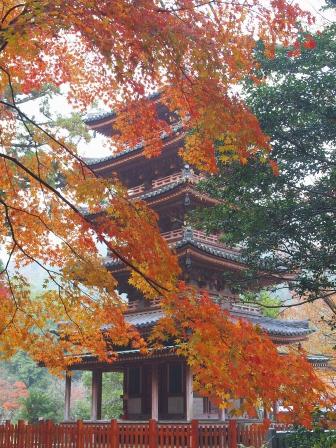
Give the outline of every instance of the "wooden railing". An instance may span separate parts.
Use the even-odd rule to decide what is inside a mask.
[[[173,174],[162,178],[156,179],[152,181],[152,187],[153,189],[160,188],[166,185],[168,185],[172,183],[180,181],[182,178],[182,173],[180,172]]]
[[[157,188],[161,188],[161,187],[172,183],[177,182],[184,178],[189,180],[189,182],[196,183],[203,179],[204,179],[204,175],[198,175],[190,171],[187,173],[184,171],[177,173],[161,178],[154,180],[153,179],[152,185],[153,189]]]
[[[203,242],[217,246],[221,244],[217,235],[209,235],[202,231],[191,229],[193,230],[190,230],[194,239]],[[186,229],[181,228],[176,230],[171,231],[162,233],[161,235],[166,239],[168,243],[171,243],[178,240],[182,238],[186,230]]]
[[[151,186],[148,191],[154,190],[173,183],[178,182],[182,179],[187,180],[192,183],[196,183],[203,179],[204,179],[204,175],[196,174],[191,171],[186,172],[184,169],[183,171],[161,178],[153,180]],[[135,196],[140,195],[145,192],[145,188],[144,183],[135,187],[128,189],[128,196]]]
[[[161,297],[157,297],[146,301],[144,306],[143,304],[144,302],[139,300],[133,300],[128,302],[128,312],[135,311],[142,311],[141,306],[142,304],[143,311],[149,308],[158,308],[162,299]]]
[[[231,311],[239,313],[239,312],[244,313],[252,314],[257,315],[261,315],[261,310],[259,305],[247,304],[237,303],[233,303],[230,305],[230,309]]]
[[[182,228],[178,229],[167,232],[161,233],[161,236],[166,239],[167,243],[173,243],[179,240],[188,235],[191,236],[195,240],[212,245],[218,247],[224,247],[224,244],[220,240],[218,235],[208,234],[205,232],[187,227]],[[228,250],[234,254],[239,254],[239,249],[225,247],[226,250]]]
[[[202,231],[197,230],[193,230],[193,235],[195,239],[203,241],[207,243],[213,244],[216,245],[220,244],[219,239],[220,238],[216,235],[209,235]]]
[[[216,303],[220,304],[222,308],[226,309],[234,313],[238,313],[251,314],[260,316],[262,313],[259,305],[248,304],[236,302],[240,299],[235,295],[225,295],[218,293],[208,291],[208,296]],[[155,298],[147,301],[145,306],[143,301],[137,300],[133,300],[128,303],[128,312],[141,312],[153,308],[158,308],[162,299],[160,296]]]
[[[174,230],[167,232],[161,233],[161,235],[168,243],[172,243],[178,240],[182,239],[183,235],[183,229],[176,229],[178,230]]]
[[[8,422],[0,426],[0,448],[237,448],[239,444],[261,448],[266,433],[262,425],[247,425],[239,424],[234,420],[230,420],[228,424],[224,423],[199,423],[196,419],[189,423],[161,423],[154,420],[147,422],[119,422],[113,420],[105,423],[83,422],[55,424],[49,421],[32,424],[25,424],[22,420],[15,425]]]
[[[134,196],[142,194],[145,190],[145,188],[143,184],[138,186],[128,189],[128,195],[130,196]]]

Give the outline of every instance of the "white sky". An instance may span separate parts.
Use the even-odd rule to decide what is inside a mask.
[[[330,9],[326,11],[320,11],[321,7],[325,6],[325,1],[323,0],[296,0],[299,5],[304,9],[308,10],[309,11],[315,16],[316,16],[318,23],[325,24],[336,21],[336,6],[334,10]]]

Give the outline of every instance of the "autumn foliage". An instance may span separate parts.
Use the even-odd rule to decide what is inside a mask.
[[[240,415],[246,411],[250,415],[254,415],[256,406],[262,404],[265,410],[271,410],[276,401],[280,401],[284,408],[288,409],[287,420],[310,426],[313,411],[318,407],[328,407],[332,402],[324,383],[318,379],[312,367],[306,359],[305,352],[297,353],[293,352],[283,356],[279,355],[277,348],[263,331],[245,320],[232,318],[228,312],[210,298],[206,292],[199,292],[182,284],[179,296],[165,297],[166,316],[157,325],[152,336],[155,347],[160,347],[159,341],[162,343],[173,340],[177,345],[177,353],[185,357],[194,374],[194,388],[203,396],[209,397],[213,403],[222,408],[227,408],[231,413]],[[240,410],[232,409],[234,399],[242,399]]]
[[[299,32],[297,20],[311,21],[292,0],[242,1],[201,3],[191,0],[177,2],[88,0],[26,0],[22,2],[3,0],[0,12],[0,241],[10,256],[1,274],[0,305],[0,352],[7,357],[19,349],[27,351],[36,360],[55,370],[73,362],[76,355],[89,352],[104,360],[113,360],[115,347],[129,345],[145,349],[145,343],[134,328],[125,323],[123,316],[125,305],[116,292],[117,282],[104,265],[97,248],[97,242],[105,244],[114,258],[121,259],[131,270],[131,282],[149,298],[174,290],[179,270],[176,259],[160,236],[155,213],[139,200],[130,201],[122,185],[96,177],[89,167],[78,155],[76,147],[52,127],[39,125],[22,111],[21,103],[30,99],[48,83],[56,86],[67,85],[69,101],[83,112],[98,98],[116,112],[114,139],[116,150],[142,142],[148,157],[159,154],[162,148],[161,131],[171,132],[169,124],[159,120],[147,94],[160,91],[160,101],[178,114],[185,132],[185,144],[181,151],[186,160],[204,170],[216,171],[215,146],[223,161],[238,159],[245,164],[252,153],[268,160],[268,140],[261,130],[257,120],[244,104],[234,87],[257,66],[252,56],[257,37],[263,40],[266,54],[272,56],[276,43],[295,44]],[[174,316],[183,328],[192,328],[192,333],[179,348],[196,371],[196,386],[206,394],[218,389],[217,401],[223,404],[232,396],[245,396],[247,408],[260,396],[267,405],[284,389],[299,414],[302,407],[295,401],[305,392],[308,401],[315,390],[319,392],[322,388],[301,358],[292,359],[292,371],[281,362],[269,340],[244,322],[233,323],[227,315],[205,297],[198,303],[182,298]],[[34,263],[46,272],[45,291],[32,297],[29,284],[19,269]],[[106,351],[106,339],[112,340],[115,346]],[[168,313],[175,307],[167,298]],[[169,313],[165,324],[174,325]],[[302,389],[295,397],[294,384]],[[306,402],[304,416],[311,408]],[[23,135],[27,144],[20,144]],[[279,386],[272,392],[273,383]]]

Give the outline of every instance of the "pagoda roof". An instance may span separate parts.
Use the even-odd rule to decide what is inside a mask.
[[[202,242],[196,239],[192,236],[184,236],[181,240],[177,242],[172,245],[175,249],[179,249],[184,247],[190,245],[202,251],[223,259],[239,263],[246,263],[244,259],[238,251],[236,252],[229,248],[217,246],[217,247],[207,243]]]
[[[303,339],[315,331],[310,328],[307,320],[285,320],[275,319],[258,315],[254,315],[247,312],[246,313],[231,311],[230,313],[234,319],[241,319],[246,320],[262,329],[272,338],[297,338]],[[160,309],[130,314],[126,314],[125,318],[128,323],[131,324],[140,329],[153,326],[164,316],[164,312]]]
[[[84,119],[84,123],[88,125],[89,126],[96,124],[96,123],[106,119],[116,118],[116,113],[112,111],[105,111],[99,110],[96,112],[88,113]]]
[[[109,111],[98,110],[95,112],[88,113],[84,119],[84,123],[91,127],[97,124],[102,121],[113,119],[116,117],[116,112],[111,110]],[[159,92],[155,92],[151,94],[149,94],[146,98],[149,100],[156,100],[160,98],[160,94]]]
[[[88,165],[92,167],[110,162],[121,159],[126,156],[130,154],[134,154],[141,153],[145,146],[145,142],[140,142],[134,146],[123,149],[125,150],[117,151],[107,156],[98,158],[92,158],[88,157],[82,159]],[[183,126],[182,122],[178,122],[170,126],[171,130],[170,132],[162,131],[160,138],[164,142],[163,144],[164,146],[168,145],[173,142],[177,139],[179,141],[184,138]]]
[[[144,144],[143,143],[139,143],[133,147],[129,147],[121,151],[116,152],[107,156],[98,158],[91,158],[87,157],[83,159],[87,165],[91,166],[102,163],[112,160],[120,158],[127,154],[142,150],[144,148]]]
[[[307,358],[309,362],[315,366],[316,367],[327,367],[331,357],[319,354],[308,354]]]
[[[242,264],[246,265],[246,261],[238,249],[225,247],[223,244],[219,243],[206,242],[207,237],[205,236],[204,232],[196,231],[188,227],[165,234],[161,234],[167,241],[170,247],[178,252],[183,249],[189,246],[199,251],[210,255],[210,256],[238,264],[242,265]],[[124,264],[118,259],[112,259],[106,256],[105,263],[106,267],[116,267]],[[260,267],[266,269],[267,265]],[[208,237],[209,241],[212,237]]]

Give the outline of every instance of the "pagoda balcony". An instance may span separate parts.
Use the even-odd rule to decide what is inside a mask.
[[[173,245],[178,242],[182,240],[192,240],[200,242],[209,245],[221,248],[225,247],[225,249],[231,251],[235,254],[239,254],[239,249],[233,248],[227,248],[220,240],[220,235],[208,234],[203,231],[194,229],[189,226],[187,226],[179,229],[166,232],[160,234],[167,241],[169,245]]]
[[[197,183],[206,177],[202,174],[195,174],[192,170],[188,168],[184,168],[181,172],[175,173],[165,177],[153,180],[149,188],[146,188],[144,184],[139,185],[135,187],[128,189],[128,195],[131,197],[136,197],[140,196],[145,193],[153,191],[164,187],[168,185],[179,184],[184,182]]]
[[[228,247],[220,241],[220,236],[211,234],[198,230],[196,230],[189,226],[178,229],[161,233],[161,235],[172,249],[176,249],[187,244],[191,244],[198,247],[202,250],[203,249],[216,256],[220,256],[229,260],[237,262],[241,262],[240,247],[231,248],[233,247]],[[112,267],[118,267],[121,263],[120,259],[111,256],[109,250],[105,259],[105,265]]]
[[[258,316],[262,315],[261,309],[259,305],[246,303],[242,303],[237,295],[232,294],[230,295],[217,292],[207,291],[208,296],[212,299],[212,301],[218,304],[223,308],[237,315],[244,314]],[[133,300],[128,303],[127,313],[139,313],[155,309],[159,309],[162,298],[157,296],[156,298],[149,300],[145,301],[141,300]]]

